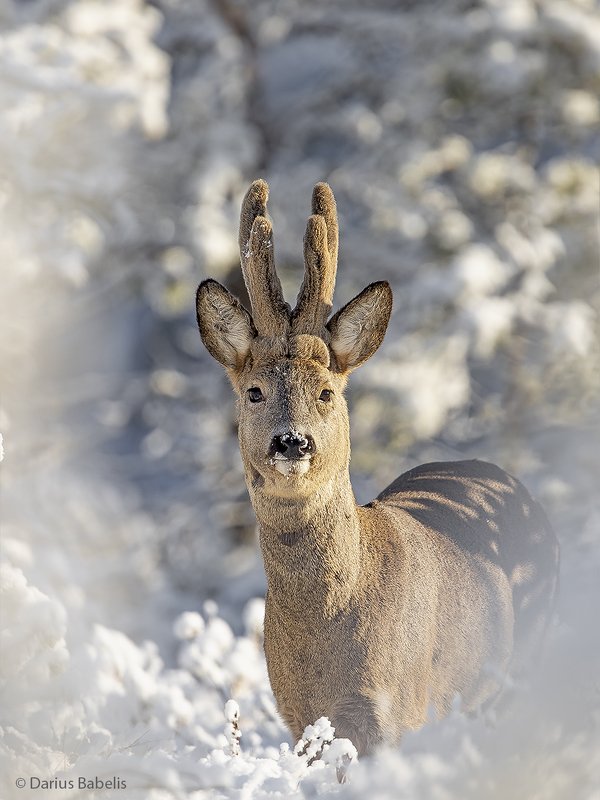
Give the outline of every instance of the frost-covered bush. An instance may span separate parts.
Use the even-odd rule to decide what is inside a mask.
[[[167,133],[168,58],[151,40],[161,20],[156,11],[138,0],[102,3],[92,0],[70,3],[43,22],[21,20],[16,8],[12,23],[0,38],[0,93],[4,110],[0,123],[3,145],[0,166],[4,184],[3,220],[10,224],[10,236],[3,239],[3,261],[24,278],[47,280],[50,270],[79,287],[85,283],[107,247],[140,241],[151,218],[140,219],[149,200],[136,195],[132,165],[140,136],[160,139]]]
[[[58,788],[72,788],[69,797],[97,795],[77,791],[79,776],[94,776],[105,782],[118,777],[127,798],[156,798],[179,797],[200,791],[256,792],[253,796],[293,796],[304,777],[313,785],[336,784],[336,767],[343,762],[346,767],[356,753],[350,742],[334,739],[334,730],[324,718],[308,728],[292,753],[287,743],[277,746],[287,735],[273,708],[260,641],[253,626],[238,639],[212,606],[205,618],[191,611],[176,619],[174,633],[184,642],[177,669],[166,669],[154,643],[146,640],[140,647],[119,631],[96,624],[85,636],[71,636],[64,607],[26,582],[22,572],[5,562],[1,567],[3,623],[0,633],[3,652],[11,655],[2,664],[0,691],[2,698],[0,750],[3,798],[20,796],[13,783],[20,776],[62,781]],[[248,617],[251,622],[256,616],[256,602]]]

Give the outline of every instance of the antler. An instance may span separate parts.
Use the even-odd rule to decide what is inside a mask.
[[[336,205],[332,189],[325,183],[318,183],[313,190],[312,203],[312,215],[308,220],[304,240],[305,275],[298,297],[296,307],[292,313],[292,329],[294,333],[305,333],[325,337],[325,324],[332,307],[337,265],[338,245],[338,229]]]
[[[266,205],[268,197],[268,184],[260,178],[252,183],[242,203],[239,233],[239,242],[242,272],[251,302],[253,321],[259,334],[265,336],[276,336],[286,334],[289,329],[290,307],[284,300],[280,282],[275,270],[274,262],[273,239],[271,223],[266,217]]]

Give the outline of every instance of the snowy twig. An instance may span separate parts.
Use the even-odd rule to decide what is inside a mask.
[[[240,752],[240,746],[239,741],[242,735],[239,725],[239,706],[235,700],[229,699],[225,705],[225,716],[227,720],[227,724],[225,728],[225,735],[228,741],[231,756],[239,756]]]

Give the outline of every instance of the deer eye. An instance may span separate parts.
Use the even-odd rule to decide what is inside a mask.
[[[333,391],[329,389],[323,389],[320,394],[319,399],[320,401],[325,402],[330,402],[333,394]]]
[[[251,387],[247,392],[250,402],[255,403],[263,401],[265,399],[260,388],[256,387]]]

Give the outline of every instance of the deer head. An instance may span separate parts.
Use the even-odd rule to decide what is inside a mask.
[[[285,301],[275,269],[272,228],[267,216],[268,185],[261,179],[253,182],[242,203],[239,237],[241,265],[251,304],[251,313],[223,286],[211,278],[201,283],[197,293],[197,318],[202,339],[209,352],[226,370],[239,399],[239,441],[249,487],[279,497],[299,497],[309,495],[348,468],[350,453],[348,412],[343,393],[349,373],[372,356],[382,342],[391,313],[392,295],[387,282],[372,283],[327,321],[332,309],[338,249],[338,228],[335,200],[329,185],[322,183],[315,185],[304,241],[305,274],[294,311]]]

